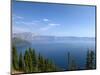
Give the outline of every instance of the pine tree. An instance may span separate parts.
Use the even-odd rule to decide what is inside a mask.
[[[32,49],[32,53],[31,57],[32,55],[32,60],[33,70],[36,70],[37,62],[37,57],[34,49]]]
[[[52,61],[48,59],[45,59],[39,52],[38,57],[36,54],[34,49],[30,48],[26,49],[24,54],[21,53],[23,52],[20,52],[19,57],[18,59],[18,54],[16,48],[17,47],[13,47],[13,66],[15,70],[22,71],[26,73],[33,72],[41,72],[56,71],[57,70],[56,67]]]
[[[28,69],[28,72],[35,72],[37,68],[36,69],[37,63],[37,59],[36,54],[34,49],[30,48],[25,52],[24,58],[25,64],[25,65]]]
[[[38,63],[39,59],[38,58],[38,53],[37,55],[34,48],[32,51],[32,57],[33,63],[32,61],[33,66],[33,70],[34,72],[38,72]]]
[[[15,46],[13,46],[12,51],[12,65],[13,69],[18,70],[18,55],[17,50]]]
[[[29,71],[32,72],[33,70],[33,66],[32,61],[33,63],[32,56],[32,50],[33,49],[29,48],[28,53],[28,59]]]
[[[95,67],[95,61],[94,63],[95,59],[95,55],[93,51],[92,50],[88,50],[87,52],[86,63],[86,69],[94,69]]]
[[[29,72],[30,71],[29,68],[29,59],[28,50],[26,50],[24,56],[24,70],[25,72]]]
[[[19,70],[22,71],[23,71],[24,67],[23,56],[22,57],[22,52],[20,52],[19,59]]]
[[[46,59],[44,60],[45,68],[44,69],[46,73],[48,70],[48,60]]]
[[[38,59],[38,69],[41,73],[42,69],[42,57],[39,52]]]
[[[41,67],[41,71],[44,72],[45,70],[45,59],[42,55],[41,57],[41,61],[40,59]]]
[[[48,60],[48,71],[56,71],[56,69],[55,65],[52,60]]]

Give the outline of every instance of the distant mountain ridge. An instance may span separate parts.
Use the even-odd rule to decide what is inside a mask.
[[[29,42],[34,41],[34,42],[38,42],[43,41],[41,42],[54,41],[52,42],[57,41],[63,41],[74,40],[72,41],[77,40],[84,40],[82,39],[87,40],[95,40],[95,38],[93,37],[81,37],[67,36],[61,36],[63,37],[59,36],[47,36],[41,35],[37,35],[33,33],[27,32],[23,33],[16,33],[12,34],[12,39],[15,40],[14,38],[22,40]]]

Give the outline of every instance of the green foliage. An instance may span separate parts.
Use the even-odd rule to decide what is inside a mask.
[[[95,61],[94,63],[95,59],[95,55],[93,51],[92,50],[88,50],[87,52],[86,65],[86,69],[94,69],[95,67]]]
[[[43,58],[40,54],[39,52],[38,59],[38,68],[40,72],[44,70],[44,66],[43,68],[44,64]]]
[[[52,61],[52,60],[45,59],[44,57],[39,54],[38,59],[38,67],[40,72],[44,72],[57,71],[57,67]]]
[[[47,59],[40,54],[41,53],[37,54],[34,49],[30,48],[29,48],[24,51],[26,52],[22,54],[22,53],[21,51],[19,55],[15,46],[13,46],[12,49],[12,68],[17,71],[26,72],[24,73],[35,72],[44,72],[57,71],[61,71],[62,69],[57,67],[52,60]],[[94,54],[93,50],[89,50],[87,51],[86,62],[86,66],[85,64],[86,69],[94,69],[96,67],[95,64],[95,52]],[[68,66],[67,70],[69,70],[70,71],[79,69],[76,63],[75,59],[70,53],[69,51],[68,54],[68,58],[67,63],[68,61]]]
[[[57,68],[52,61],[47,59],[43,57],[40,53],[37,55],[34,49],[30,48],[27,49],[23,55],[22,52],[20,52],[19,57],[18,59],[18,56],[17,51],[15,47],[12,49],[14,50],[13,54],[14,52],[13,57],[14,57],[13,60],[14,60],[13,65],[15,66],[14,69],[14,70],[21,71],[26,73],[33,72],[44,72],[53,71],[57,71]],[[16,66],[17,68],[18,69],[15,68]],[[17,56],[17,60],[16,58]],[[17,61],[17,65],[16,63]]]
[[[47,60],[47,71],[57,71],[57,67],[56,66],[53,62],[52,60]],[[52,66],[52,64],[53,64],[53,65]]]
[[[18,68],[18,55],[17,50],[15,46],[13,46],[12,51],[12,65],[13,69],[17,70]]]
[[[30,71],[29,66],[30,68],[29,61],[29,55],[28,50],[26,50],[24,56],[24,70],[25,72],[29,72]]]
[[[24,70],[24,66],[23,59],[22,52],[20,52],[19,59],[19,70],[23,71]]]
[[[33,66],[32,69],[33,70],[35,70],[35,68],[37,65],[37,57],[34,49],[29,48],[29,50],[30,56],[32,60],[31,63],[32,61],[31,65]]]

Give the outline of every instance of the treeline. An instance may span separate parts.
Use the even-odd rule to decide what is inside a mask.
[[[48,72],[52,71],[50,72],[57,71],[65,71],[65,70],[62,69],[55,65],[52,60],[48,59],[47,59],[40,54],[41,53],[37,54],[34,49],[30,48],[26,49],[24,53],[20,52],[19,55],[15,46],[13,46],[12,51],[12,67],[13,71],[16,71],[24,73],[39,72]],[[86,55],[86,59],[84,65],[85,63],[84,68],[86,70],[91,69],[95,69],[96,67],[96,59],[95,61],[96,57],[94,56],[96,56],[94,51],[89,49],[88,48]],[[68,59],[67,57],[67,62],[66,71],[70,71],[77,70],[81,70],[80,67],[77,62],[75,57],[69,52],[67,54]],[[81,56],[80,54],[79,56]]]
[[[54,71],[58,71],[58,69],[56,65],[54,64],[52,60],[47,59],[40,54],[41,53],[37,54],[36,54],[35,50],[31,48],[27,49],[25,52],[25,53],[20,52],[20,53],[19,55],[15,46],[13,46],[12,51],[12,67],[13,71],[17,71],[25,73],[36,72],[45,72]]]
[[[86,60],[84,68],[86,70],[95,69],[96,67],[96,57],[94,56],[96,56],[93,50],[88,49],[86,55]],[[67,62],[68,60],[68,65],[66,70],[70,71],[77,70],[81,70],[80,67],[81,66],[78,66],[77,62],[76,64],[76,59],[72,56],[70,52],[68,52],[67,56],[68,54],[68,58]],[[79,56],[81,56],[80,54]]]

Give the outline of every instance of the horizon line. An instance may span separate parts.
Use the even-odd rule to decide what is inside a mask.
[[[12,31],[12,34],[16,34],[27,33],[32,33],[36,35],[34,36],[49,36],[62,37],[82,37],[86,38],[84,37],[91,38],[96,38],[96,36],[75,36],[67,35],[69,36],[65,35],[66,36],[62,35],[64,36],[58,35],[59,36],[55,35],[44,35],[36,34],[32,32],[15,32],[13,33]]]

